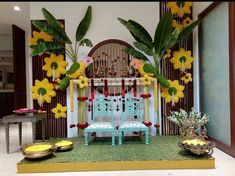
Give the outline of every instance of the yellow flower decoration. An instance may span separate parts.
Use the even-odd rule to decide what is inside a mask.
[[[66,115],[67,107],[63,107],[59,102],[56,107],[51,110],[55,115],[55,118],[66,118]]]
[[[30,39],[29,42],[30,45],[37,45],[37,44],[41,42],[39,41],[52,42],[53,42],[53,37],[42,31],[38,32],[37,31],[33,31],[33,38]]]
[[[167,48],[165,51],[165,54],[163,55],[163,59],[170,58],[171,54],[171,49]]]
[[[182,77],[181,78],[182,82],[183,80],[186,85],[188,82],[192,82],[192,77],[191,73],[186,73],[186,75]]]
[[[183,28],[185,28],[191,24],[192,24],[192,19],[191,21],[190,17],[187,17],[187,18],[183,20],[182,24]]]
[[[80,76],[84,74],[86,66],[85,65],[83,62],[78,62],[79,66],[79,68],[73,73],[68,75],[70,78],[75,79],[76,79]]]
[[[179,49],[181,50],[173,52],[173,56],[170,60],[170,62],[174,64],[174,69],[179,69],[183,72],[187,69],[191,69],[191,65],[193,61],[193,57],[191,55],[191,51],[186,51],[182,48]]]
[[[141,83],[143,86],[150,86],[151,84],[151,82],[153,78],[148,76],[149,75],[145,74],[144,75],[141,79],[140,77]]]
[[[180,85],[178,80],[173,80],[175,81],[168,80],[169,84],[170,84],[170,88],[163,87],[163,86],[161,87],[162,91],[161,95],[164,99],[165,98],[166,103],[172,102],[173,103],[177,103],[179,100],[179,98],[183,98],[184,96],[183,91],[185,87],[181,85]]]
[[[87,87],[88,85],[88,78],[84,77],[85,76],[80,76],[78,80],[77,79],[77,83],[79,87],[80,88],[82,88],[80,89]]]
[[[63,55],[59,55],[57,56],[53,53],[51,53],[50,57],[45,57],[45,60],[44,58],[45,65],[43,65],[42,69],[46,71],[47,71],[47,77],[52,77],[54,73],[54,78],[59,78],[61,74],[66,74],[66,69],[65,69],[68,64],[64,59],[64,56]]]
[[[150,73],[146,73],[143,68],[145,64],[146,63],[141,63],[138,69],[139,73],[143,76],[146,74],[151,77],[155,74]]]
[[[41,81],[37,80],[35,80],[35,86],[32,87],[32,96],[33,100],[37,100],[39,105],[41,105],[45,100],[47,103],[51,103],[51,98],[56,96],[56,94],[54,90],[53,89],[53,85],[49,83],[49,82],[47,78],[45,78]]]
[[[174,20],[173,19],[172,25],[174,28],[179,30],[180,31],[184,30],[183,29],[183,25],[182,25],[176,22],[178,21]]]
[[[183,17],[184,14],[190,14],[191,12],[192,2],[176,1],[178,2],[169,2],[167,3],[167,7],[171,9],[171,13],[174,14],[178,14],[179,17]]]

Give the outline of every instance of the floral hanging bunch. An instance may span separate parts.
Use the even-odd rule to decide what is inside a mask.
[[[160,68],[161,58],[165,59],[169,58],[175,69],[180,69],[185,74],[180,78],[186,83],[192,81],[191,75],[184,71],[190,69],[193,61],[190,51],[186,51],[182,49],[177,52],[174,52],[172,57],[171,49],[177,44],[184,38],[187,37],[200,22],[199,20],[193,21],[189,18],[184,19],[182,22],[182,26],[178,27],[173,27],[173,23],[176,23],[173,18],[173,14],[177,14],[182,17],[186,14],[191,13],[191,9],[192,3],[188,2],[179,1],[177,2],[168,2],[168,6],[172,11],[163,15],[156,27],[154,37],[152,38],[146,29],[140,24],[135,21],[131,20],[125,20],[119,17],[118,19],[129,31],[136,41],[133,43],[135,48],[125,48],[124,51],[129,54],[138,59],[133,59],[130,64],[133,68],[139,71],[142,76],[146,75],[156,78],[161,85],[163,90],[162,95],[166,100],[166,103],[172,102],[172,105],[180,100],[178,99],[184,97],[183,91],[185,87],[180,85],[178,80],[172,81],[166,79],[160,72]],[[153,59],[154,63],[151,63],[148,58],[150,57],[154,58]]]
[[[90,57],[86,57],[77,62],[79,47],[84,46],[91,47],[93,46],[92,42],[88,39],[84,38],[89,28],[91,22],[92,12],[92,8],[93,7],[89,6],[86,11],[85,15],[79,24],[76,31],[76,41],[74,45],[73,44],[68,36],[65,31],[64,25],[57,21],[55,17],[46,9],[42,7],[42,11],[45,21],[39,20],[33,20],[32,24],[40,31],[33,31],[33,37],[29,41],[29,45],[32,50],[31,54],[34,58],[34,56],[46,56],[44,59],[44,63],[42,70],[46,71],[46,77],[52,77],[52,85],[46,78],[41,82],[38,80],[35,81],[35,86],[32,87],[33,99],[37,100],[41,108],[44,102],[51,103],[51,98],[56,96],[56,92],[52,89],[56,89],[65,90],[69,86],[70,80],[79,78],[81,75],[85,76],[85,71],[86,67],[93,63],[93,59]],[[65,117],[65,107],[58,103],[57,107],[52,110],[53,113],[55,113],[55,118]],[[72,63],[70,67],[66,70],[68,64],[65,60],[64,53],[71,59]],[[61,80],[61,76],[66,74],[66,76]]]

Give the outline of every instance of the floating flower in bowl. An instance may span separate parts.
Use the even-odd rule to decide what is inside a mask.
[[[13,112],[17,114],[22,114],[31,113],[35,113],[38,111],[36,109],[22,108],[20,109],[14,110]]]

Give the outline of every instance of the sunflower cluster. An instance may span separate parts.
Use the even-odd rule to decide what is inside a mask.
[[[162,58],[165,59],[169,59],[170,63],[172,63],[175,70],[179,70],[181,72],[180,76],[180,80],[185,84],[187,84],[192,81],[192,74],[187,72],[187,70],[191,69],[194,58],[191,55],[191,51],[188,51],[183,48],[181,48],[177,51],[172,51],[171,49],[167,48],[166,50],[165,48]],[[192,24],[192,19],[186,15],[191,13],[192,2],[177,1],[175,2],[169,2],[168,1],[167,6],[170,10],[170,12],[178,18],[174,19],[173,18],[172,26],[180,32],[182,31],[190,25]],[[179,99],[184,97],[183,91],[185,88],[184,86],[180,84],[178,80],[168,80],[170,86],[169,88],[163,87],[160,89],[162,90],[161,95],[165,100],[166,104],[171,102],[172,106],[179,102]]]

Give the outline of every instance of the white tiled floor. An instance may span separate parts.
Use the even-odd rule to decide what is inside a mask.
[[[0,124],[0,176],[10,176],[17,175],[24,176],[29,176],[33,175],[37,176],[41,175],[44,176],[53,175],[57,175],[64,176],[62,175],[90,176],[94,175],[97,176],[138,176],[142,175],[147,176],[235,176],[235,159],[229,156],[223,152],[215,148],[213,155],[216,160],[216,169],[211,169],[197,170],[193,169],[183,170],[153,170],[119,171],[94,172],[72,172],[64,173],[28,174],[16,174],[16,165],[19,161],[23,159],[23,155],[21,153],[19,145],[18,134],[18,130],[17,125],[10,125],[10,154],[6,154],[5,135],[4,126]],[[23,123],[23,145],[32,142],[31,129],[31,123]]]

